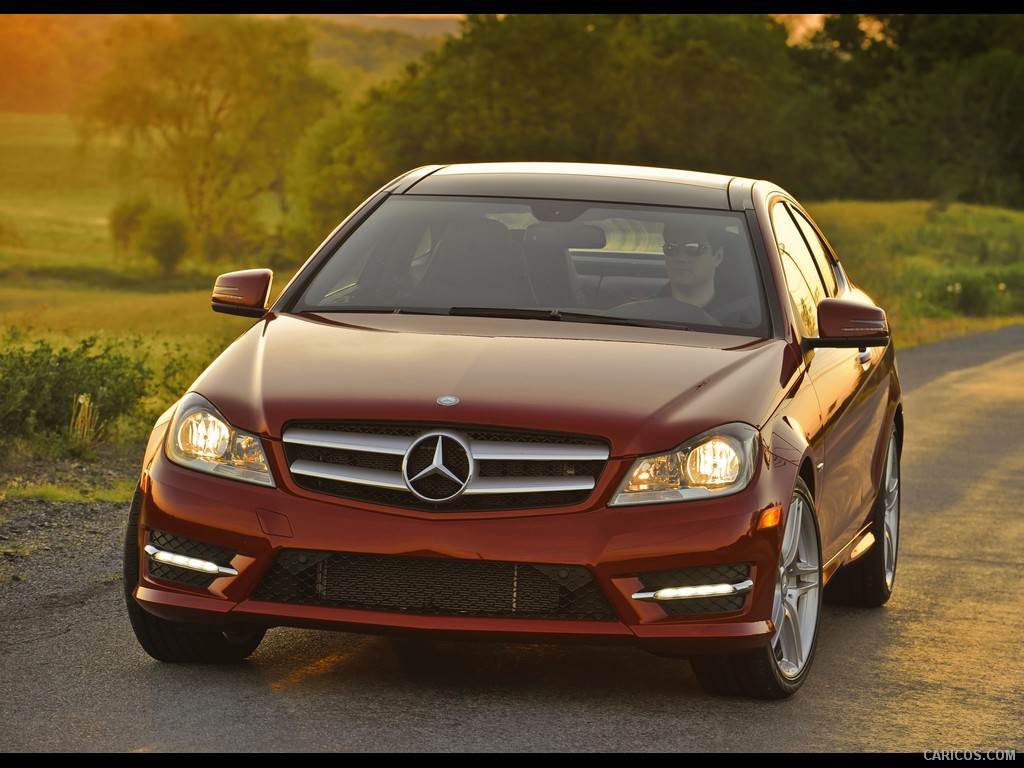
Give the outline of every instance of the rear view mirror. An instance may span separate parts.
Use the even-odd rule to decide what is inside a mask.
[[[597,249],[604,248],[606,244],[606,237],[604,232],[601,228],[594,225],[574,224],[555,224],[542,222],[533,224],[526,228],[524,235],[524,244],[528,246],[548,246],[560,249],[570,248],[585,249]]]
[[[854,347],[858,348],[887,345],[890,339],[890,330],[884,310],[872,304],[842,299],[828,298],[820,302],[817,309],[819,336],[815,338],[809,338],[804,341],[809,347]]]
[[[257,318],[262,317],[266,314],[268,301],[274,273],[268,269],[251,269],[226,273],[219,276],[216,280],[211,299],[212,308],[215,312]]]

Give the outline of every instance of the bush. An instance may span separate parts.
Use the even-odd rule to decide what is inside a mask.
[[[1024,270],[1019,266],[980,270],[958,269],[918,275],[911,283],[919,286],[915,296],[918,313],[930,316],[943,316],[960,315],[972,317],[988,317],[1024,314]]]
[[[146,212],[141,221],[137,247],[140,252],[154,259],[166,275],[173,274],[189,249],[189,225],[183,215],[169,209],[155,208]]]
[[[0,353],[0,379],[4,385],[0,390],[0,450],[8,442],[21,438],[48,438],[69,436],[76,406],[82,395],[88,395],[90,406],[96,411],[97,421],[92,428],[92,435],[97,434],[107,422],[133,410],[144,395],[150,371],[140,359],[134,358],[110,343],[98,348],[96,338],[83,339],[74,347],[55,349],[45,340],[37,340],[25,347],[15,332],[7,331]]]

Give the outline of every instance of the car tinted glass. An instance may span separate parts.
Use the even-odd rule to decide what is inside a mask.
[[[817,320],[817,304],[828,295],[813,257],[803,237],[784,204],[778,202],[773,209],[773,222],[778,248],[785,274],[788,288],[797,316],[802,323],[805,334],[815,337],[818,333]]]
[[[571,210],[547,200],[413,196],[394,196],[375,210],[323,262],[294,307],[299,311],[369,311],[446,312],[458,309],[556,310],[618,319],[761,336],[769,333],[763,289],[745,220],[736,214],[642,206],[574,203]],[[693,283],[693,302],[683,300]],[[699,281],[710,280],[709,290],[700,289]]]
[[[835,269],[825,247],[814,228],[809,221],[799,210],[791,209],[795,221],[802,231],[809,247],[818,265],[819,271],[830,296],[835,296],[838,290]]]

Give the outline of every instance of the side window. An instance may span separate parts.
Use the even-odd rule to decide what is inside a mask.
[[[829,294],[834,297],[838,291],[836,276],[832,262],[825,247],[813,226],[800,211],[791,208],[794,219],[802,231],[814,257]]]
[[[799,229],[784,204],[780,202],[775,204],[772,212],[773,228],[786,278],[788,290],[803,331],[805,335],[814,336],[818,335],[817,317],[817,306],[820,301],[828,296],[814,259]]]

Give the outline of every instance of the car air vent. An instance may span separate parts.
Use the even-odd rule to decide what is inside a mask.
[[[255,599],[287,603],[433,616],[463,616],[501,618],[565,619],[585,621],[611,621],[616,617],[592,574],[583,566],[377,555],[303,550],[283,550],[270,567],[254,593]]]

